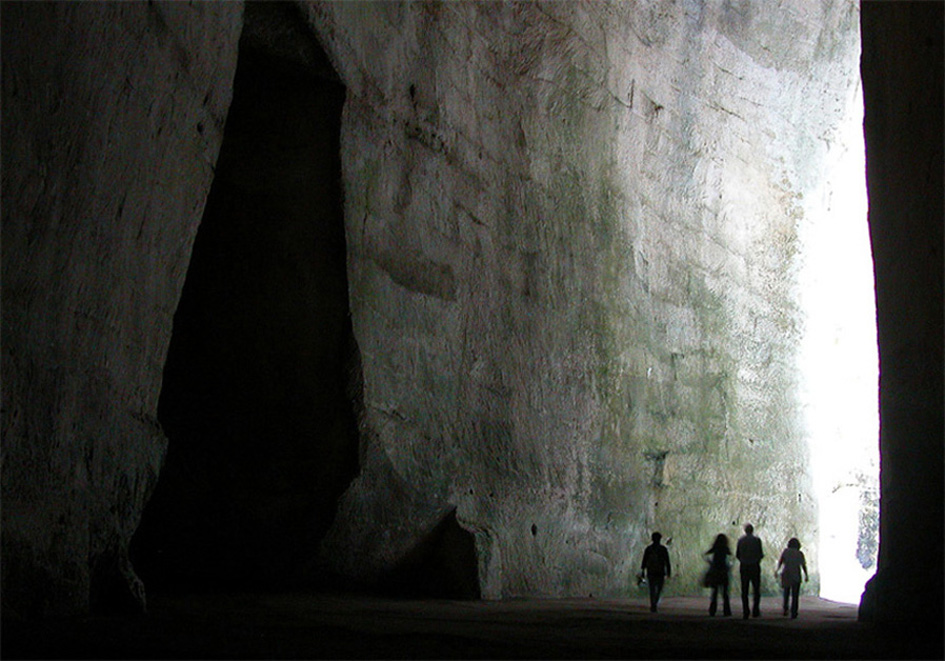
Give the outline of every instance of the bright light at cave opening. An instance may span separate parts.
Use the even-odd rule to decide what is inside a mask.
[[[865,178],[865,149],[862,129],[863,107],[861,88],[851,95],[846,121],[831,150],[824,185],[824,206],[806,227],[806,255],[801,277],[801,303],[807,313],[805,339],[801,348],[801,369],[813,479],[819,507],[818,567],[821,581],[820,596],[832,600],[858,604],[865,582],[874,574],[878,547],[879,450],[878,443],[878,360],[872,259],[867,220],[868,207]]]

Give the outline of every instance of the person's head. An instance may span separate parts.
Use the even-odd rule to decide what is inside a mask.
[[[750,535],[753,534],[753,529],[754,531],[753,525],[749,523],[744,526],[744,529],[745,533]]]
[[[653,532],[655,533],[652,533],[651,538],[653,542],[658,544],[660,541],[662,537],[661,533],[657,532]]]
[[[729,541],[726,535],[722,534],[718,534],[709,552],[722,551],[729,552]]]
[[[791,538],[787,544],[788,548],[790,548],[798,550],[801,548],[801,544],[797,538]]]

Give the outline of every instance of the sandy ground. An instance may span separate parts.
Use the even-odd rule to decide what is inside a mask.
[[[319,658],[636,658],[816,658],[942,658],[941,634],[930,637],[926,631],[892,630],[857,622],[856,607],[803,596],[798,619],[783,618],[778,598],[762,599],[762,618],[742,620],[738,604],[735,617],[707,616],[707,598],[665,597],[657,614],[650,613],[644,600],[583,599],[480,602],[433,600],[400,600],[348,595],[298,594],[220,594],[153,599],[147,616],[103,616],[37,623],[5,619],[0,636],[0,654],[4,658],[188,659],[219,658],[310,659]]]

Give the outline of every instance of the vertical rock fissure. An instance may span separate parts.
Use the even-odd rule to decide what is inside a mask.
[[[233,94],[217,169],[175,319],[159,406],[159,418],[170,444],[157,488],[131,546],[135,565],[150,590],[266,588],[296,585],[313,550],[332,520],[337,500],[358,469],[358,436],[349,383],[358,364],[349,313],[339,145],[344,88],[300,20],[292,24],[291,4],[248,4]]]

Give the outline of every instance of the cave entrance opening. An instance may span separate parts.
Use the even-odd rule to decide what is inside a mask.
[[[826,216],[810,224],[800,294],[808,316],[800,360],[801,382],[810,441],[811,467],[818,504],[820,597],[838,601],[858,604],[866,581],[875,573],[879,540],[879,427],[878,356],[873,263],[868,224],[862,86],[857,87],[838,139],[840,147],[834,150],[825,174],[831,189]]]
[[[246,9],[232,99],[218,162],[174,322],[159,404],[159,419],[170,442],[165,464],[131,545],[132,560],[150,592],[203,589],[265,589],[295,586],[312,576],[308,564],[333,517],[337,500],[358,469],[358,439],[351,386],[359,373],[349,311],[340,163],[340,128],[345,89],[293,4],[249,3]]]

